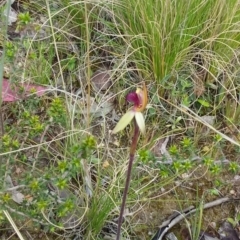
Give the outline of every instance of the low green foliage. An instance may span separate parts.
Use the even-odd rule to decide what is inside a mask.
[[[26,13],[19,13],[18,18],[18,29],[22,29],[20,28],[22,27],[29,24],[31,21],[31,17],[29,12],[24,12]]]

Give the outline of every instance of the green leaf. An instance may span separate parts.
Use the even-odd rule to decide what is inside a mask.
[[[235,223],[234,219],[230,218],[226,218],[228,219],[226,220],[234,226],[236,225],[236,221]]]
[[[198,101],[202,106],[206,107],[210,107],[212,105],[210,103],[203,99],[198,99]]]

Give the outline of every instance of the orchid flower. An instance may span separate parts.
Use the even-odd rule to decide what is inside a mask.
[[[142,111],[146,108],[148,100],[146,87],[144,82],[142,90],[141,88],[137,88],[135,92],[131,92],[126,96],[126,100],[134,104],[122,117],[119,121],[115,127],[112,132],[114,134],[126,128],[126,127],[133,119],[135,117],[136,122],[140,130],[144,135],[145,131],[145,122],[144,117],[142,113]]]
[[[118,222],[116,240],[120,240],[122,221],[123,221],[123,217],[126,201],[131,179],[131,172],[133,164],[135,154],[138,141],[138,136],[139,138],[140,130],[144,135],[145,131],[145,122],[144,117],[142,113],[142,111],[146,108],[148,100],[147,95],[147,90],[144,82],[142,90],[141,88],[137,88],[135,92],[131,92],[127,95],[126,100],[134,104],[122,117],[119,121],[116,126],[113,130],[113,133],[116,133],[122,130],[135,118],[135,128],[130,148],[129,163],[127,171],[127,175],[123,196],[120,212]]]

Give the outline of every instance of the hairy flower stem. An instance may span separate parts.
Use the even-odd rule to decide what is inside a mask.
[[[138,125],[137,125],[135,120],[134,119],[134,124],[135,128],[133,137],[130,149],[129,162],[127,172],[127,176],[124,189],[122,202],[121,206],[120,213],[118,221],[117,234],[116,240],[120,240],[121,229],[123,218],[124,211],[126,202],[127,195],[130,183],[131,177],[132,166],[133,164],[135,154],[138,141],[139,133],[140,133]]]

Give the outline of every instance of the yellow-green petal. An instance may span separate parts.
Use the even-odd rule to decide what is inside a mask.
[[[135,112],[131,110],[129,111],[123,115],[115,127],[112,132],[114,134],[122,130],[131,122],[134,117],[135,113]]]
[[[135,112],[135,118],[138,126],[142,134],[145,134],[145,122],[143,114],[140,112]]]

